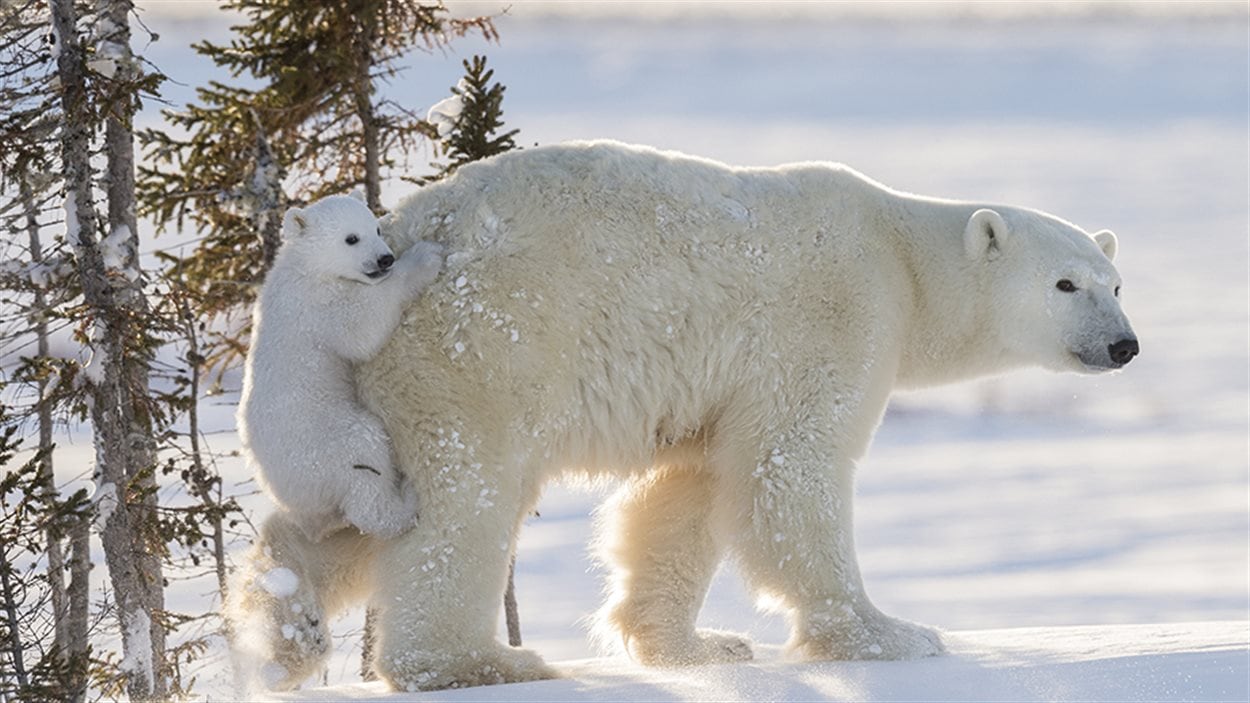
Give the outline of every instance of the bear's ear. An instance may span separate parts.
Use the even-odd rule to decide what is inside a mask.
[[[1103,230],[1094,234],[1093,238],[1109,261],[1114,259],[1118,250],[1118,241],[1116,235],[1109,230]]]
[[[284,239],[293,239],[299,237],[307,231],[308,227],[308,218],[306,213],[302,209],[295,207],[288,209],[284,216],[282,228],[282,234]]]
[[[974,261],[984,258],[990,260],[996,259],[1002,246],[1009,235],[1007,224],[999,213],[990,209],[978,209],[968,220],[964,234],[964,245],[967,256]]]
[[[366,202],[366,195],[365,190],[358,186],[351,191],[350,194],[351,197],[361,202]]]

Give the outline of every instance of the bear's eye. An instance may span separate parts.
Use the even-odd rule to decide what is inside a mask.
[[[1064,292],[1071,293],[1076,291],[1077,287],[1068,279],[1061,279],[1056,283],[1056,288]]]
[[[1120,286],[1116,286],[1114,289],[1114,296],[1118,298],[1120,293]]]
[[[345,242],[349,245],[354,245],[359,242],[359,238],[356,234],[351,234],[346,237]]]

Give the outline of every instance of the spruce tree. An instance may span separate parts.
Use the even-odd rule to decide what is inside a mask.
[[[305,0],[224,0],[222,6],[247,17],[228,44],[197,43],[194,48],[237,77],[246,77],[260,86],[249,90],[214,81],[197,90],[198,103],[164,114],[168,121],[188,134],[177,138],[161,130],[146,130],[140,135],[152,165],[140,170],[141,213],[150,216],[160,229],[193,227],[204,238],[192,255],[171,265],[203,306],[195,312],[209,317],[225,316],[229,321],[205,341],[207,364],[221,368],[236,361],[245,353],[246,309],[272,259],[282,214],[287,206],[362,187],[369,207],[380,214],[380,183],[427,134],[428,126],[401,106],[378,96],[378,85],[399,75],[398,60],[415,49],[434,49],[473,30],[490,40],[497,37],[491,18],[454,19],[442,4],[407,0],[352,0],[345,2],[309,2]]]
[[[427,118],[431,132],[437,136],[443,152],[451,160],[445,164],[431,164],[438,169],[438,173],[421,181],[428,182],[439,180],[455,172],[458,167],[477,160],[490,157],[517,148],[513,137],[520,131],[515,129],[504,131],[502,102],[506,86],[491,82],[495,71],[486,67],[486,57],[474,55],[472,59],[463,61],[465,75],[452,90],[453,96],[432,107]]]

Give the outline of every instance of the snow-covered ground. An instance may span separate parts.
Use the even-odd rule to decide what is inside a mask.
[[[602,576],[587,552],[592,510],[602,494],[577,486],[553,487],[521,538],[517,582],[525,641],[570,674],[569,680],[419,697],[423,700],[764,700],[1033,699],[1246,700],[1250,652],[1249,550],[1250,246],[1247,13],[1243,3],[1147,5],[1139,14],[1099,10],[1074,19],[1055,13],[1003,19],[968,8],[911,20],[904,13],[787,5],[783,18],[685,8],[654,21],[643,9],[588,13],[516,3],[498,23],[503,44],[457,43],[455,53],[423,56],[389,90],[420,113],[449,93],[462,57],[483,49],[508,89],[504,117],[526,144],[608,136],[755,166],[814,159],[842,161],[894,187],[932,195],[1018,203],[1054,212],[1092,230],[1111,227],[1120,236],[1125,305],[1141,338],[1142,356],[1119,375],[1095,378],[1028,373],[896,398],[858,477],[857,538],[869,592],[886,612],[951,630],[951,656],[913,663],[784,663],[777,649],[787,635],[782,617],[757,611],[730,566],[717,577],[701,619],[706,626],[747,632],[759,645],[759,663],[692,670],[643,671],[619,659],[594,659],[581,622],[601,603]],[[162,37],[146,55],[174,79],[165,94],[177,105],[211,72],[185,48],[192,39],[227,37],[225,20],[178,15],[198,3],[146,3],[145,22]],[[326,678],[330,692],[302,692],[297,700],[384,698],[378,687],[358,684],[358,613],[339,625],[340,647]],[[220,652],[204,657],[198,690],[228,699],[228,678]],[[90,461],[89,439],[80,436],[57,459],[65,477],[82,473]],[[170,604],[201,612],[209,584],[176,584]],[[218,428],[230,428],[230,405],[207,408]],[[224,462],[231,479],[246,478],[239,461]],[[213,440],[224,451],[238,443],[227,434]],[[405,188],[394,184],[384,195],[392,204]],[[264,499],[247,501],[260,515]]]
[[[499,702],[628,701],[846,701],[850,702],[921,701],[1246,701],[1247,697],[1245,628],[1239,623],[1199,623],[1174,625],[1110,626],[982,630],[948,634],[950,652],[944,657],[908,662],[839,662],[796,664],[779,659],[775,651],[762,652],[753,663],[670,669],[646,669],[623,659],[593,659],[565,662],[557,666],[563,679],[479,689],[454,690],[420,694],[388,693],[381,683],[363,683],[271,696],[274,701],[342,701],[347,700],[468,702],[486,700]]]

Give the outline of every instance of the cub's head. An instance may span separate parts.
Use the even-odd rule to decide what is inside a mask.
[[[353,196],[337,195],[321,199],[303,208],[291,208],[286,212],[283,222],[283,253],[288,256],[297,254],[301,266],[311,273],[352,280],[368,284],[376,283],[388,275],[395,260],[392,250],[380,236],[378,220],[362,201]]]
[[[965,254],[988,274],[994,322],[1002,342],[1012,356],[1050,369],[1095,373],[1119,369],[1132,360],[1139,350],[1137,338],[1120,305],[1122,279],[1112,263],[1117,251],[1117,237],[1106,229],[1091,235],[1066,222],[1038,212],[1012,209],[979,209],[967,221],[964,237]]]

